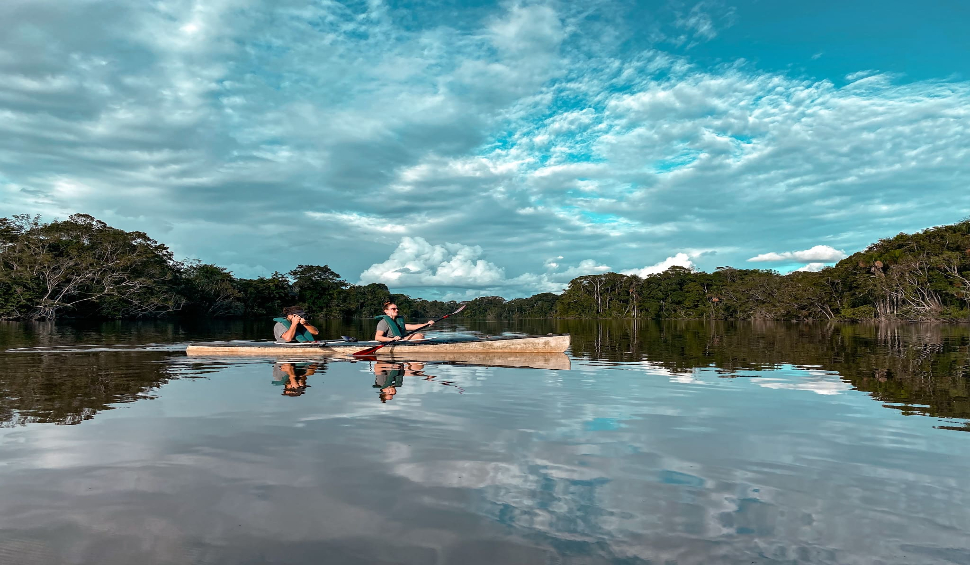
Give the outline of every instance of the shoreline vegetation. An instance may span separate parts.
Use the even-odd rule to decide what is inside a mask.
[[[0,320],[106,319],[155,317],[250,318],[276,316],[283,306],[299,303],[316,319],[371,318],[389,296],[409,319],[433,316],[456,309],[458,302],[431,301],[393,293],[383,284],[353,285],[325,265],[299,265],[291,271],[253,279],[238,278],[221,266],[193,261],[177,261],[167,246],[141,232],[120,230],[86,214],[75,214],[63,221],[43,222],[39,216],[19,215],[0,219]],[[821,271],[782,274],[771,270],[722,267],[711,273],[676,267],[648,277],[610,273],[575,277],[561,295],[546,293],[510,300],[494,296],[473,299],[459,317],[467,319],[594,318],[750,320],[900,321],[970,322],[970,217],[958,223],[883,239]]]
[[[719,378],[742,378],[788,365],[836,375],[845,386],[868,393],[885,408],[946,420],[937,424],[940,428],[970,432],[970,326],[959,324],[794,324],[768,321],[748,322],[683,320],[529,320],[514,325],[530,333],[570,332],[572,356],[608,364],[645,361],[676,376],[692,378],[696,371],[712,371]],[[196,374],[179,363],[171,363],[173,350],[142,351],[133,356],[128,347],[148,342],[159,344],[211,339],[248,338],[264,335],[265,326],[253,320],[203,320],[205,327],[184,327],[175,319],[128,324],[111,322],[46,324],[43,332],[22,324],[0,323],[0,344],[12,347],[36,347],[43,351],[84,343],[92,333],[98,334],[99,351],[59,355],[28,351],[0,357],[0,428],[37,423],[78,424],[115,405],[152,397],[165,383]],[[332,320],[327,323],[337,334],[353,332],[356,322]],[[496,323],[469,320],[469,327],[485,328]],[[332,360],[322,358],[318,374],[323,374]],[[203,365],[195,368],[205,374],[211,369]],[[813,377],[805,375],[808,385]]]

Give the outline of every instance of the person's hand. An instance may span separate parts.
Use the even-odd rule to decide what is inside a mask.
[[[429,320],[426,325],[434,325],[435,321],[433,320]]]
[[[393,336],[392,339],[392,341],[398,341],[402,339],[402,337],[400,336]]]

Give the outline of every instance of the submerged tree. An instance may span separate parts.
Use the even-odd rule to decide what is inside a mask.
[[[0,256],[0,292],[3,296],[0,313],[2,317],[26,317],[38,319],[52,319],[67,312],[77,315],[96,315],[112,317],[154,314],[178,309],[184,302],[172,289],[176,270],[172,255],[168,248],[141,232],[128,232],[114,228],[86,214],[74,214],[64,221],[43,224],[37,216],[18,215],[11,220],[4,219],[1,227],[2,249]]]

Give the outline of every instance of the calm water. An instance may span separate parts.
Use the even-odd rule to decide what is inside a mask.
[[[494,334],[505,331],[573,333],[568,369],[496,367],[432,363],[390,367],[366,362],[324,361],[281,366],[268,359],[192,359],[179,350],[189,341],[258,335],[264,329],[241,323],[192,327],[163,323],[88,325],[0,324],[0,563],[194,564],[321,563],[610,563],[709,564],[717,563],[968,564],[970,554],[970,328],[953,326],[897,327],[675,323],[665,324],[538,322],[512,325],[478,323],[462,329]],[[367,335],[372,325],[326,327],[327,334]]]

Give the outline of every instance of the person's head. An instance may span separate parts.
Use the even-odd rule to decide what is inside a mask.
[[[389,316],[394,317],[398,316],[398,308],[396,304],[390,300],[385,300],[382,306],[384,313]]]
[[[380,389],[379,400],[384,403],[393,398],[396,393],[396,387],[391,386]]]
[[[283,317],[297,316],[302,318],[306,318],[306,312],[302,307],[298,306],[289,306],[283,308]]]

